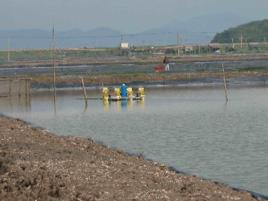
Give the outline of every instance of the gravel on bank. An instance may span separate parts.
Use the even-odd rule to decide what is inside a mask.
[[[4,117],[0,117],[0,200],[10,201],[17,200],[66,200],[76,201],[111,200],[170,200],[187,201],[192,200],[197,201],[217,201],[221,200],[236,201],[250,201],[256,200],[250,193],[238,191],[219,183],[209,181],[193,176],[179,174],[160,164],[155,162],[146,160],[139,156],[131,156],[121,151],[108,148],[104,145],[98,144],[89,139],[83,139],[76,137],[60,137],[50,133],[45,130],[31,127],[30,125],[24,122]]]

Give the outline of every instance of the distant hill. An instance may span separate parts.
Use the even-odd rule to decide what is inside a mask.
[[[239,25],[240,24],[245,23],[249,21],[248,19],[232,13],[226,12],[228,13],[222,13],[202,15],[197,17],[191,18],[187,20],[181,21],[183,20],[174,20],[170,22],[163,26],[140,33],[140,36],[138,35],[135,37],[136,43],[142,43],[142,41],[149,44],[177,44],[177,32],[179,35],[180,43],[186,44],[185,43],[191,44],[198,43],[196,44],[204,43],[208,43],[212,40],[215,35],[215,33],[220,32],[230,27]]]
[[[121,32],[110,28],[104,27],[98,27],[100,28],[93,29],[88,31],[74,30],[62,32],[59,32],[58,35],[59,46],[62,47],[112,47],[119,46],[121,38],[120,39],[121,33]]]
[[[98,28],[87,31],[83,31],[79,29],[74,29],[63,31],[58,31],[56,26],[56,47],[65,48],[99,47],[118,47],[121,41],[128,42],[132,45],[138,46],[139,45],[158,45],[177,44],[177,32],[179,36],[180,43],[193,43],[209,43],[217,32],[221,32],[229,27],[236,26],[249,20],[231,13],[223,13],[221,14],[214,14],[199,16],[185,21],[175,20],[160,27],[142,32],[131,34],[124,34],[120,31],[105,27]],[[49,48],[51,45],[51,30],[29,29],[24,29],[22,30],[0,30],[0,49],[7,49],[8,43],[8,38],[10,38],[10,48],[15,49]]]
[[[87,31],[83,31],[79,29],[75,29],[64,31],[56,31],[55,35],[56,37],[56,47],[65,48],[98,47],[112,47],[119,46],[121,38],[120,39],[121,34],[120,32],[109,28],[103,27],[98,28]],[[52,31],[43,30],[37,29],[26,29],[22,30],[18,29],[19,30],[0,30],[0,49],[7,49],[8,43],[8,39],[10,39],[10,49],[25,49],[44,48],[48,48],[51,46],[52,36]]]
[[[234,42],[240,42],[242,36],[244,41],[251,42],[262,42],[268,40],[268,20],[266,19],[267,20],[255,21],[245,24],[235,27],[229,29],[215,35],[215,36],[211,42],[214,43],[231,43],[233,38]]]

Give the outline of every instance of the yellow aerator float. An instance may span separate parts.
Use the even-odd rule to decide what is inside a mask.
[[[139,87],[141,88],[138,88],[138,96],[143,97],[145,96],[145,91],[143,87]]]
[[[128,98],[132,98],[133,96],[133,92],[132,88],[128,87],[127,90],[127,96]]]
[[[108,101],[109,99],[109,89],[106,87],[105,86],[102,90],[102,97],[104,101]]]
[[[121,93],[120,88],[114,88],[114,97],[119,100],[121,97]]]
[[[102,90],[102,97],[104,101],[116,101],[133,100],[143,100],[145,95],[143,86],[139,88],[135,91],[132,89],[134,88],[128,87],[124,84],[122,84],[120,88],[117,87],[113,89],[114,94],[112,95],[110,94],[110,90],[106,87],[105,86]],[[135,96],[133,95],[134,93],[135,95]]]

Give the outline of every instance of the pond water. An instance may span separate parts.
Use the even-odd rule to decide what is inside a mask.
[[[67,91],[58,93],[56,107],[54,107],[52,93],[35,93],[29,101],[0,98],[0,111],[7,115],[23,119],[32,123],[36,126],[40,126],[61,135],[72,135],[92,138],[105,144],[131,153],[142,154],[146,157],[176,168],[182,171],[229,184],[233,186],[268,195],[268,88],[235,88],[229,90],[229,103],[225,103],[224,91],[220,89],[204,89],[199,88],[193,89],[171,88],[162,88],[146,89],[146,96],[145,101],[121,102],[104,103],[97,99],[88,100],[88,107],[84,108],[84,102],[81,91]],[[96,90],[89,90],[88,94],[91,98],[100,96],[100,92]]]

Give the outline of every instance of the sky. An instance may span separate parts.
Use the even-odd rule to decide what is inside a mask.
[[[36,29],[34,28],[49,30],[54,25],[59,30],[66,30],[75,29],[88,30],[99,27],[107,27],[127,33],[134,33],[162,26],[172,21],[177,20],[184,21],[188,19],[204,15],[220,13],[233,13],[239,16],[252,20],[263,19],[268,18],[268,0],[0,0],[0,29]]]

